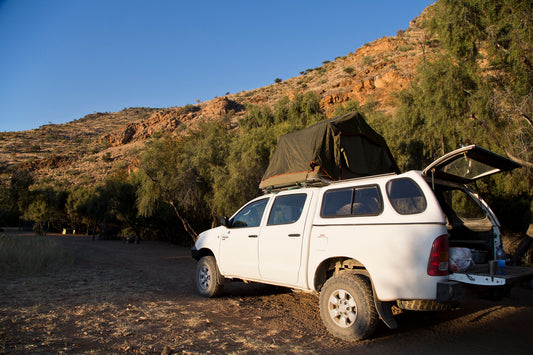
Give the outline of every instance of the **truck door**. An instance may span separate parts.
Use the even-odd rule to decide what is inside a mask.
[[[242,278],[259,279],[258,252],[258,242],[261,229],[261,223],[269,198],[264,198],[250,202],[245,206],[230,219],[228,227],[221,235],[219,266],[221,273],[225,276],[232,276]]]
[[[302,249],[305,225],[307,214],[311,200],[312,191],[303,191],[300,193],[295,193],[279,195],[275,198],[266,224],[261,233],[259,243],[259,269],[262,279],[266,281],[272,281],[289,285],[296,285],[301,264],[303,251]]]

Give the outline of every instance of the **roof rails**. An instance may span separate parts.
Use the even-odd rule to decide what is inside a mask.
[[[288,190],[304,188],[313,187],[321,187],[326,186],[335,181],[321,177],[317,177],[310,180],[302,181],[285,185],[271,186],[262,189],[264,194],[271,193],[275,193]]]
[[[277,193],[281,191],[285,191],[295,189],[305,188],[312,187],[323,187],[332,184],[354,181],[362,180],[372,178],[387,176],[393,176],[398,174],[396,173],[386,173],[382,174],[363,176],[355,178],[336,180],[332,180],[322,177],[317,177],[310,180],[293,183],[287,185],[271,186],[262,189],[264,194],[273,193]]]

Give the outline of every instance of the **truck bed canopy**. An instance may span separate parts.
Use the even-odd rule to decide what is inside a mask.
[[[301,130],[281,136],[259,186],[262,189],[280,188],[305,183],[320,181],[324,179],[337,180],[346,179],[378,174],[399,172],[397,165],[383,137],[372,129],[358,112],[354,112],[321,122]]]

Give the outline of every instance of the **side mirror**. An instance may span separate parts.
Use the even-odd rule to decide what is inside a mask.
[[[229,221],[228,217],[225,216],[220,219],[220,223],[222,226],[229,227]]]

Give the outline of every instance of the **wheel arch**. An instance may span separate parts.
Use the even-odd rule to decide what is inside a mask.
[[[375,307],[381,319],[389,328],[394,329],[398,327],[392,312],[392,302],[381,302],[377,297],[372,279],[369,272],[362,263],[355,259],[347,257],[331,257],[320,263],[315,272],[314,281],[314,286],[316,291],[319,292],[327,280],[333,276],[343,273],[349,273],[363,276],[368,279],[372,291]]]
[[[315,290],[319,292],[326,281],[331,277],[338,274],[342,271],[349,271],[353,273],[358,274],[365,276],[370,280],[370,274],[362,263],[355,259],[348,257],[344,257],[341,256],[337,257],[331,257],[322,261],[316,269],[314,275],[313,285]]]
[[[193,250],[193,251],[192,255],[195,260],[199,261],[202,257],[207,256],[212,256],[216,258],[216,257],[212,250],[208,248],[202,248],[198,250]]]

